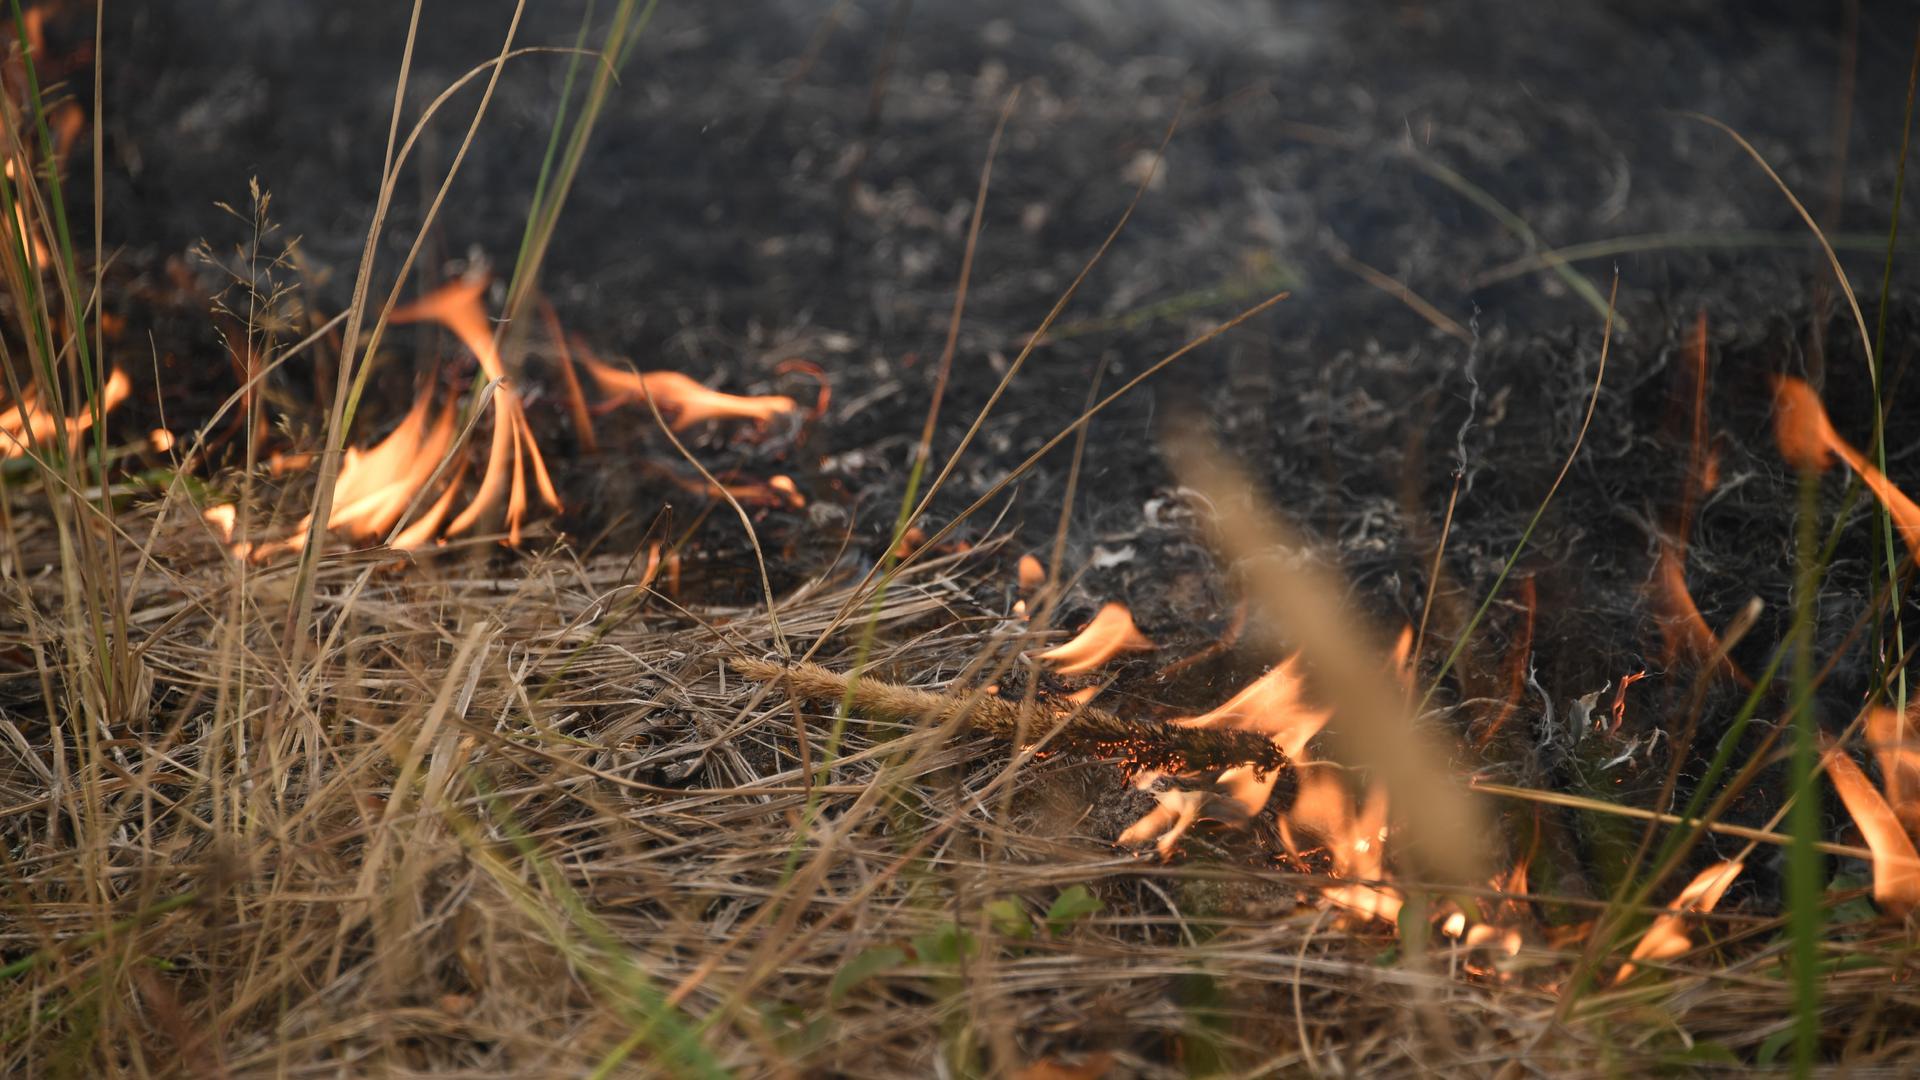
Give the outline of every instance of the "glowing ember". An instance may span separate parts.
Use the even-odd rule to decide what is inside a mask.
[[[1883,504],[1910,550],[1920,556],[1920,508],[1835,431],[1816,393],[1803,381],[1789,376],[1776,379],[1775,412],[1776,435],[1782,456],[1798,468],[1822,472],[1836,455],[1846,463]]]
[[[1744,866],[1740,861],[1718,863],[1696,876],[1668,906],[1668,913],[1657,918],[1631,953],[1631,960],[1667,960],[1684,954],[1693,947],[1686,929],[1686,913],[1712,911]],[[1625,981],[1635,969],[1632,962],[1622,965],[1615,982]]]
[[[59,426],[53,413],[40,403],[37,395],[29,391],[18,403],[0,403],[0,458],[18,457],[53,440]],[[103,389],[99,411],[103,415],[125,401],[130,392],[130,379],[116,368],[111,373]],[[78,448],[80,437],[93,426],[94,410],[83,407],[73,416],[65,418],[64,423],[70,448]]]
[[[743,419],[762,424],[795,410],[796,403],[786,396],[739,396],[716,391],[681,373],[668,371],[637,373],[604,364],[582,356],[581,361],[600,388],[616,404],[636,404],[645,409],[649,393],[674,431],[679,431],[708,420]]]
[[[172,432],[164,428],[156,428],[149,432],[148,441],[149,448],[155,453],[162,454],[170,452],[175,445],[176,440]]]
[[[1916,733],[1912,710],[1905,716],[1892,708],[1877,707],[1869,711],[1866,722],[1867,738],[1879,764],[1887,800],[1909,833],[1920,833],[1920,737]]]
[[[1904,914],[1920,904],[1920,857],[1893,809],[1848,755],[1836,749],[1825,755],[1823,762],[1829,777],[1871,852],[1874,876],[1873,895],[1880,907],[1896,914]]]
[[[488,463],[473,501],[445,528],[448,535],[464,533],[504,503],[509,542],[518,545],[527,511],[529,470],[534,488],[548,507],[559,511],[561,504],[534,439],[517,392],[505,379],[507,374],[482,303],[486,282],[482,275],[452,282],[389,316],[392,322],[436,321],[450,331],[471,351],[487,377],[497,382],[493,394],[495,421]]]
[[[1037,654],[1037,658],[1054,665],[1061,675],[1076,675],[1092,671],[1122,652],[1152,650],[1158,646],[1137,630],[1129,610],[1123,605],[1111,602],[1104,605],[1080,633],[1070,641]]]

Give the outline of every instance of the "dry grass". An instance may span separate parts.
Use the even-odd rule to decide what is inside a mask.
[[[1108,841],[1134,802],[1112,767],[1061,756],[1008,769],[1004,742],[855,717],[828,775],[812,779],[802,760],[823,761],[831,716],[800,713],[730,669],[771,646],[764,608],[687,610],[638,581],[640,560],[552,555],[500,565],[481,544],[408,569],[379,552],[324,558],[315,584],[324,642],[306,669],[289,669],[269,628],[285,625],[292,567],[240,574],[183,499],[150,510],[158,530],[127,620],[147,695],[138,719],[106,724],[85,751],[82,732],[9,706],[0,806],[7,856],[7,971],[5,1069],[19,1075],[537,1074],[834,1072],[858,1076],[997,1071],[1106,1053],[1119,1073],[1486,1071],[1524,1048],[1531,1067],[1559,1074],[1635,1073],[1701,1043],[1750,1054],[1780,1026],[1788,1004],[1770,919],[1717,918],[1724,957],[1692,956],[1553,1019],[1571,957],[1537,924],[1521,956],[1499,964],[1442,948],[1404,964],[1387,927],[1350,924],[1321,908],[1310,876],[1279,871],[1238,833],[1198,839],[1173,866],[1114,851]],[[879,608],[875,675],[933,686],[1019,643],[1008,623],[969,600],[971,566],[951,558],[908,569]],[[1920,1003],[1892,937],[1863,927],[1830,938],[1829,1017],[1877,1016],[1888,1045],[1854,1047],[1856,1061],[1891,1052]],[[820,633],[848,596],[824,583],[779,602],[780,624],[797,640]],[[17,705],[60,676],[56,645],[11,631],[0,647],[36,660],[3,684]],[[21,528],[15,566],[48,565],[48,531]],[[15,605],[58,599],[46,578],[14,574]],[[830,668],[852,650],[851,640],[820,651]],[[1000,816],[995,796],[1010,783],[1013,812]],[[226,622],[236,586],[243,625]]]

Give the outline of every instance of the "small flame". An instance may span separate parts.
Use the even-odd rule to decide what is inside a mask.
[[[1203,715],[1174,721],[1185,726],[1252,731],[1269,737],[1292,761],[1304,764],[1306,743],[1329,721],[1330,713],[1307,706],[1297,658],[1290,658],[1247,686],[1223,704]],[[1189,790],[1158,793],[1160,806],[1124,831],[1118,842],[1131,847],[1152,840],[1163,857],[1169,856],[1178,840],[1196,820],[1205,797]],[[1217,782],[1243,817],[1255,816],[1267,805],[1280,772],[1261,773],[1247,765],[1223,771]],[[1151,772],[1135,782],[1146,789],[1156,777]]]
[[[1525,614],[1519,637],[1511,647],[1505,664],[1507,685],[1505,697],[1500,708],[1477,741],[1478,748],[1485,749],[1517,710],[1525,693],[1532,650],[1538,602],[1537,587],[1532,576],[1521,578],[1520,588]]]
[[[1291,759],[1303,760],[1307,742],[1324,727],[1331,716],[1328,712],[1305,705],[1304,684],[1297,657],[1291,657],[1251,683],[1223,704],[1200,716],[1176,721],[1186,726],[1251,731],[1266,735]]]
[[[637,373],[613,367],[583,355],[581,361],[602,391],[610,396],[613,404],[637,404],[645,408],[649,393],[673,430],[677,432],[707,420],[744,419],[762,425],[797,408],[793,399],[783,396],[741,396],[716,391],[681,373],[669,371]]]
[[[36,394],[29,390],[20,401],[10,404],[0,403],[0,458],[13,458],[25,455],[30,449],[54,440],[58,425],[53,412],[40,403]],[[130,379],[117,367],[111,373],[102,391],[99,412],[103,415],[124,402],[130,393]],[[77,448],[81,436],[93,427],[94,410],[83,406],[77,413],[64,421],[70,448]]]
[[[1668,906],[1668,913],[1657,918],[1631,953],[1631,960],[1664,960],[1684,954],[1693,947],[1686,929],[1686,914],[1711,912],[1744,866],[1740,861],[1718,863],[1696,876]],[[1616,974],[1615,983],[1626,980],[1635,968],[1631,961]]]
[[[1128,609],[1122,604],[1110,602],[1101,608],[1081,632],[1072,640],[1037,654],[1038,659],[1053,664],[1061,675],[1078,675],[1094,670],[1123,651],[1148,651],[1158,646],[1138,631]]]
[[[766,482],[728,482],[719,484],[717,488],[698,480],[687,485],[689,489],[700,493],[718,495],[723,493],[731,496],[744,506],[773,507],[797,510],[807,506],[807,500],[790,477],[776,474]]]
[[[157,428],[150,431],[148,437],[149,448],[156,454],[164,454],[170,452],[176,444],[176,438],[170,430],[163,428]]]
[[[1376,785],[1357,808],[1342,777],[1329,769],[1302,770],[1296,800],[1287,817],[1282,834],[1290,849],[1299,854],[1304,846],[1296,838],[1296,829],[1318,837],[1331,859],[1333,875],[1340,878],[1376,881],[1384,879],[1386,842],[1388,834],[1388,805],[1385,789]],[[1328,901],[1359,915],[1397,921],[1403,899],[1392,890],[1364,884],[1344,883],[1321,888]]]
[[[418,397],[409,412],[387,436],[368,450],[348,448],[334,486],[334,501],[327,523],[328,529],[362,542],[383,540],[391,532],[451,449],[456,431],[452,401],[445,404],[431,421],[432,391],[430,387]],[[391,546],[399,550],[418,550],[435,540],[459,490],[458,472],[441,495],[392,539]],[[299,549],[306,541],[313,523],[309,514],[286,540],[247,546],[244,553],[262,561]]]
[[[1635,683],[1648,677],[1650,672],[1645,670],[1624,675],[1621,679],[1611,709],[1613,718],[1610,733],[1617,734],[1625,722],[1627,707],[1627,691]]]
[[[1410,689],[1413,683],[1414,671],[1413,667],[1414,659],[1412,653],[1415,640],[1415,629],[1410,625],[1404,625],[1391,654],[1391,666],[1396,676],[1403,685]]]
[[[1721,642],[1700,612],[1686,583],[1684,550],[1674,544],[1662,543],[1656,561],[1653,591],[1659,615],[1658,628],[1664,642],[1663,661],[1668,664],[1684,655],[1697,660],[1705,660],[1719,651]],[[1745,684],[1745,676],[1734,669],[1736,679]]]
[[[487,465],[475,497],[446,528],[448,536],[465,532],[504,503],[509,543],[518,545],[527,511],[527,473],[531,470],[533,487],[543,502],[556,511],[562,508],[529,425],[519,395],[506,379],[505,365],[496,346],[481,298],[487,285],[484,276],[475,275],[445,285],[389,317],[392,323],[435,321],[450,331],[472,352],[486,376],[497,383],[494,390],[495,422]]]
[[[207,508],[201,515],[203,520],[214,527],[220,534],[223,543],[232,543],[237,517],[237,510],[234,504],[219,504]]]
[[[430,393],[422,394],[402,422],[382,441],[364,452],[348,449],[335,486],[335,498],[327,527],[363,541],[382,538],[396,524],[417,492],[424,486],[451,445],[454,433],[454,417],[451,404],[443,407],[438,418],[429,428]]]
[[[1916,738],[1914,710],[1905,715],[1892,708],[1876,707],[1869,711],[1866,723],[1867,737],[1879,764],[1887,800],[1909,833],[1920,833],[1920,738]]]
[[[275,451],[268,456],[268,468],[271,475],[279,477],[307,469],[313,462],[315,454],[302,452],[290,453]]]
[[[1825,756],[1823,763],[1830,778],[1871,852],[1874,873],[1873,896],[1880,907],[1897,914],[1904,914],[1920,904],[1920,856],[1901,824],[1899,816],[1846,753],[1835,748]]]
[[[1018,586],[1021,593],[1030,594],[1039,588],[1045,582],[1046,574],[1042,565],[1036,557],[1030,554],[1020,556],[1018,563]]]
[[[1910,549],[1920,557],[1920,504],[1916,504],[1835,431],[1816,393],[1803,380],[1785,376],[1776,378],[1775,413],[1776,436],[1783,457],[1798,468],[1822,472],[1836,455],[1848,465],[1884,506]]]

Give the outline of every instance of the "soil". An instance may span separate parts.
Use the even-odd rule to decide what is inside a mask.
[[[1176,117],[1165,159],[1126,229],[1000,402],[929,517],[939,526],[1072,420],[1092,386],[1116,387],[1205,328],[1280,287],[1292,298],[1144,385],[1093,421],[1068,534],[1069,624],[1109,598],[1128,602],[1146,633],[1179,650],[1214,640],[1235,602],[1157,448],[1166,424],[1202,425],[1266,478],[1268,495],[1344,573],[1384,637],[1420,620],[1449,493],[1462,477],[1422,661],[1433,672],[1515,546],[1573,444],[1598,371],[1605,317],[1568,277],[1604,296],[1618,270],[1618,321],[1586,443],[1453,679],[1447,723],[1477,735],[1516,700],[1486,759],[1494,777],[1647,802],[1666,773],[1695,672],[1664,659],[1647,584],[1688,475],[1689,336],[1700,312],[1710,328],[1709,422],[1720,482],[1699,504],[1687,580],[1709,624],[1723,627],[1752,595],[1766,606],[1733,657],[1757,672],[1783,636],[1791,603],[1796,480],[1772,444],[1769,375],[1789,371],[1815,380],[1844,435],[1865,446],[1872,398],[1853,321],[1797,212],[1732,138],[1686,113],[1715,117],[1748,137],[1839,244],[1870,323],[1887,318],[1885,365],[1897,393],[1920,336],[1912,257],[1901,251],[1884,313],[1878,298],[1913,35],[1910,5],[1626,0],[1596,5],[1077,0],[1060,3],[667,3],[655,13],[597,131],[543,276],[561,320],[598,350],[744,392],[813,393],[779,362],[804,356],[827,371],[833,403],[818,424],[751,443],[705,433],[695,451],[750,475],[791,472],[814,505],[758,516],[783,581],[823,572],[851,524],[855,563],[882,553],[935,378],[980,168],[1001,109],[1018,87],[997,161],[936,450],[953,449],[1025,341],[1118,219]],[[152,340],[173,416],[192,415],[232,385],[204,303],[219,276],[190,255],[197,241],[229,252],[247,233],[213,201],[244,207],[257,177],[284,237],[300,237],[304,303],[330,313],[345,304],[377,186],[409,5],[207,0],[191,5],[109,4],[105,52],[107,219],[127,348]],[[564,73],[565,57],[533,54],[511,62],[428,246],[428,283],[477,256],[511,266]],[[570,507],[557,529],[628,545],[677,494],[659,475],[671,452],[645,422],[608,422],[600,455],[582,454],[556,384],[534,373],[532,411]],[[499,49],[511,3],[426,4],[405,112],[408,125],[452,80]],[[478,101],[477,82],[431,124],[398,189],[376,276],[384,289]],[[959,535],[1016,532],[1007,559],[1052,537],[1070,472],[1069,441]],[[1266,659],[1243,650],[1160,682],[1143,663],[1121,688],[1143,707],[1189,712],[1217,701]],[[1841,643],[1875,580],[1868,507],[1856,503],[1819,608],[1822,642]],[[1492,280],[1489,272],[1543,248],[1664,232],[1735,246],[1664,244]],[[373,423],[397,418],[435,341],[403,336],[377,382]],[[1837,728],[1871,677],[1865,645],[1842,652],[1823,704]],[[570,45],[580,5],[531,4],[516,37],[524,45]],[[1920,426],[1896,405],[1886,441],[1894,480],[1920,485]],[[1392,276],[1464,330],[1464,341],[1355,274],[1346,254]],[[276,409],[297,432],[319,423],[311,369],[277,383]],[[1738,689],[1724,679],[1709,697],[1691,763],[1726,730]],[[1507,680],[1526,615],[1522,578],[1536,595],[1530,676],[1516,699]],[[1623,675],[1641,671],[1616,731],[1596,732]],[[736,521],[710,517],[714,559],[740,551]],[[1729,817],[1749,824],[1776,804],[1759,797]],[[1610,842],[1551,821],[1577,846]],[[1821,487],[1829,522],[1844,483]],[[1760,866],[1740,888],[1773,887]]]

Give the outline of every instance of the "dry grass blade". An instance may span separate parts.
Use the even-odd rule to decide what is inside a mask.
[[[930,725],[957,718],[973,730],[1016,741],[1026,732],[1040,733],[1048,723],[1057,725],[1058,733],[1043,742],[1048,749],[1124,757],[1131,766],[1161,770],[1218,770],[1250,763],[1262,772],[1288,768],[1286,757],[1269,740],[1248,732],[1196,728],[1128,719],[1102,709],[1075,703],[1039,700],[1029,708],[995,696],[960,698],[890,683],[866,675],[850,685],[848,677],[807,662],[788,667],[751,658],[732,661],[732,666],[750,679],[785,687],[794,698],[805,701],[836,701],[848,696],[854,709],[871,720]]]

